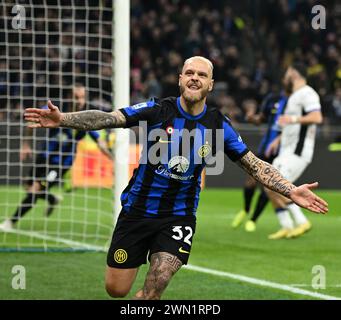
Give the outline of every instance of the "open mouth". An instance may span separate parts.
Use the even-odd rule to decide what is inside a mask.
[[[200,88],[200,87],[194,84],[192,84],[188,86],[189,89],[194,90],[199,90]]]

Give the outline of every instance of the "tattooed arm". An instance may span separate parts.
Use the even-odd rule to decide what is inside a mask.
[[[126,123],[126,120],[123,114],[119,111],[115,111],[110,113],[94,110],[84,111],[69,113],[61,113],[56,105],[55,107],[50,100],[48,102],[48,109],[46,110],[31,108],[25,109],[25,120],[31,122],[29,125],[30,128],[36,128],[43,127],[47,128],[60,127],[66,127],[81,130],[97,130],[107,128],[115,128],[124,127]]]
[[[254,178],[266,187],[283,195],[290,198],[290,191],[296,187],[291,183],[282,177],[282,176],[278,170],[268,163],[263,161],[255,156],[250,150],[247,154],[240,159],[239,164],[242,168]]]
[[[89,130],[97,130],[107,128],[113,128],[124,127],[126,120],[124,116],[120,111],[116,111],[109,113],[105,112],[96,110],[90,110],[88,111],[84,111],[69,113],[62,113],[62,117],[60,123],[60,127],[65,127],[88,131]]]
[[[238,163],[242,168],[254,178],[266,187],[289,198],[300,206],[316,213],[326,213],[328,210],[328,205],[325,201],[314,194],[310,189],[314,189],[318,186],[317,182],[310,184],[305,184],[297,187],[283,177],[278,170],[268,163],[263,161],[256,157],[250,150],[249,152],[240,159]]]

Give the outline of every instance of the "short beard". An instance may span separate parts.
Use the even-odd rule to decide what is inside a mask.
[[[197,97],[187,96],[185,92],[185,88],[184,86],[180,86],[180,92],[184,99],[188,104],[194,104],[203,100],[206,98],[209,90],[208,89],[204,90],[201,90],[200,93],[199,97]]]

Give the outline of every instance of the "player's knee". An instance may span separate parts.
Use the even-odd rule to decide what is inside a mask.
[[[129,293],[130,289],[130,288],[122,286],[120,286],[112,282],[106,282],[105,287],[108,294],[110,296],[113,298],[122,298],[126,296]]]

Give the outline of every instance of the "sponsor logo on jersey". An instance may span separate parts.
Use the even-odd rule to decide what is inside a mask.
[[[127,260],[128,256],[127,252],[123,249],[117,249],[114,254],[114,259],[116,263],[123,263]]]
[[[186,158],[182,156],[175,156],[171,158],[168,163],[168,168],[177,173],[186,173],[189,167],[189,160]]]
[[[170,172],[162,165],[160,165],[155,171],[155,173],[161,175],[174,179],[184,181],[186,181],[194,178],[194,175],[185,176],[181,176]]]

